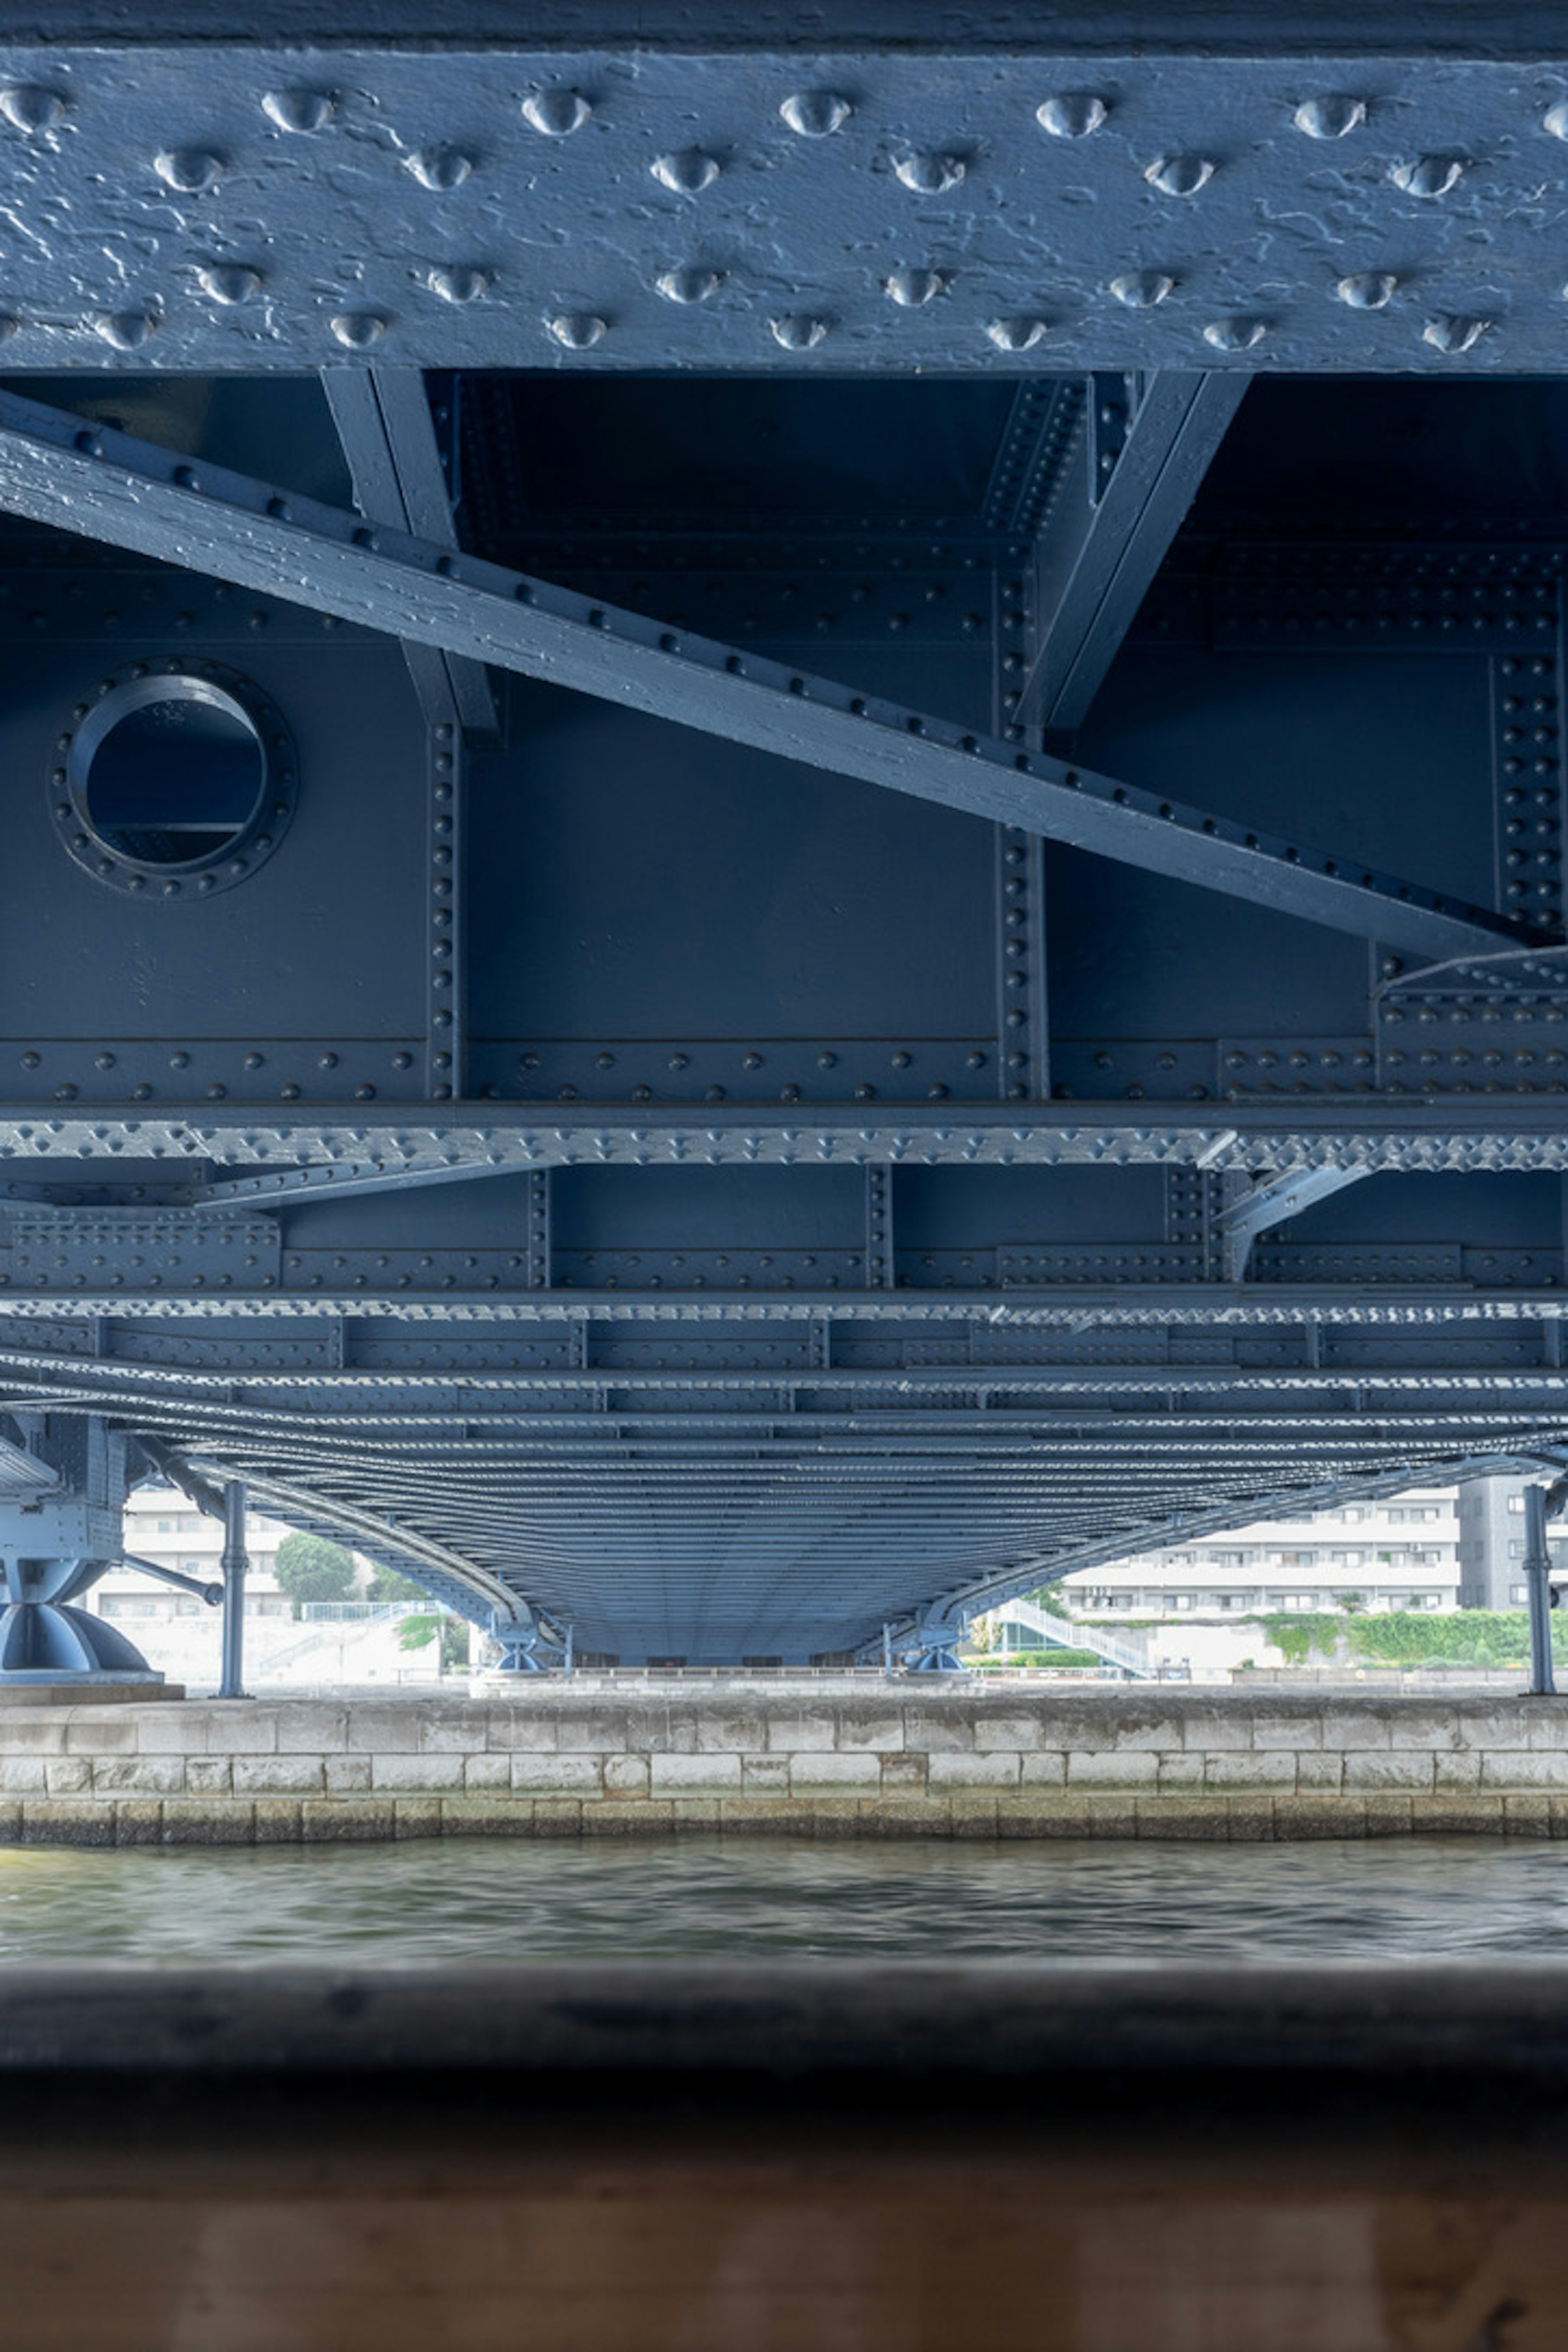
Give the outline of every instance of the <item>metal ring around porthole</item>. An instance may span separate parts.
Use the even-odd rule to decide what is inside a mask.
[[[57,740],[48,782],[52,820],[71,858],[94,878],[118,889],[171,899],[215,894],[249,877],[276,849],[293,814],[299,766],[292,736],[278,707],[252,681],[215,663],[139,663],[99,680],[91,700],[78,702]]]

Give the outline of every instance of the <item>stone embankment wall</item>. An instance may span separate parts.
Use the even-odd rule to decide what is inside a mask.
[[[460,1834],[542,1835],[759,1832],[817,1835],[1257,1839],[1478,1832],[1568,1836],[1568,1702],[1491,1698],[1008,1690],[894,1686],[882,1690],[587,1696],[561,1684],[487,1696],[0,1706],[0,1840],[112,1843],[304,1842]]]

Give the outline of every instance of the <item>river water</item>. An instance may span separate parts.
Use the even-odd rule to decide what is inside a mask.
[[[1375,1959],[1543,1958],[1568,1956],[1568,1847],[1542,1842],[1454,1839],[1231,1846],[1147,1843],[849,1843],[680,1838],[679,1842],[426,1842],[374,1846],[106,1852],[55,1848],[0,1849],[0,1965],[83,1960],[175,1964],[298,1962],[338,1964],[655,1958],[1027,1959],[1034,1962],[1265,1961],[1310,1957]]]

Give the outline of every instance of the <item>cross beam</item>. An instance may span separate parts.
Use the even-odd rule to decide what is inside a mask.
[[[374,529],[360,519],[7,394],[0,396],[0,508],[397,636],[529,675],[792,761],[881,785],[1300,918],[1417,952],[1454,956],[1533,935],[1500,914],[1141,790],[826,681],[404,535]]]

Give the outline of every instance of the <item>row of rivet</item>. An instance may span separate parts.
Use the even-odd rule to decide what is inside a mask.
[[[1542,654],[1526,661],[1510,656],[1496,663],[1493,678],[1494,755],[1497,787],[1498,863],[1501,898],[1516,906],[1528,902],[1532,917],[1549,922],[1562,920],[1562,743],[1555,661]]]
[[[428,945],[430,959],[426,1059],[427,1088],[433,1099],[449,1100],[461,1087],[463,1046],[458,968],[458,742],[454,724],[442,721],[429,731],[429,886]]]

